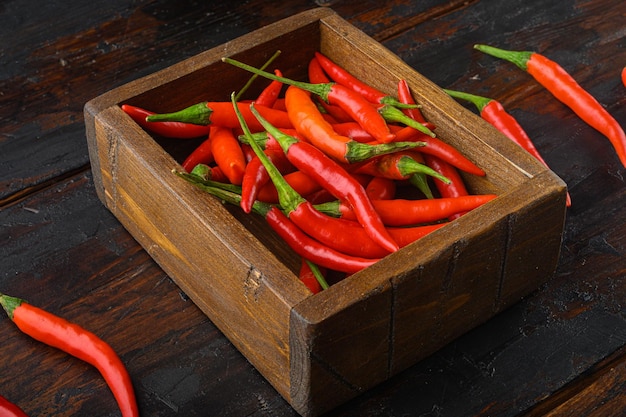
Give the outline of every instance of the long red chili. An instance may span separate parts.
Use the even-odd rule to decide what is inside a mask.
[[[395,136],[390,130],[385,119],[378,111],[376,107],[369,102],[362,96],[349,88],[337,83],[332,83],[316,84],[296,81],[291,79],[276,76],[230,58],[222,58],[223,61],[231,64],[245,70],[258,74],[273,80],[277,80],[289,85],[297,87],[317,95],[325,101],[340,107],[345,111],[357,122],[372,134],[376,139],[382,143],[386,143],[393,140]]]
[[[230,128],[239,128],[238,120],[231,102],[202,102],[172,113],[163,113],[150,115],[146,119],[148,123],[165,122],[184,122],[188,124],[194,124],[200,127],[205,127],[211,125]],[[291,128],[292,126],[286,111],[256,105],[257,111],[261,114],[274,125],[280,128]],[[252,131],[263,131],[262,127],[251,113],[249,109],[251,103],[238,102],[238,107],[244,118]]]
[[[273,108],[279,96],[283,86],[283,82],[272,80],[268,86],[261,92],[255,101],[256,105],[264,106],[269,108]],[[284,75],[280,70],[276,69],[274,72],[275,75],[280,76]]]
[[[424,157],[426,164],[438,172],[450,179],[450,183],[446,184],[437,180],[434,181],[435,185],[439,192],[440,196],[447,198],[467,197],[469,194],[463,179],[457,169],[445,161],[433,155],[424,155]],[[466,210],[448,215],[449,220],[455,219],[465,214]]]
[[[458,91],[446,89],[445,91],[452,97],[468,101],[476,106],[482,118],[488,122],[514,142],[524,149],[545,166],[550,169],[548,165],[539,152],[526,132],[514,117],[509,113],[506,110],[500,102],[494,99],[489,98]],[[567,197],[567,205],[571,206],[571,200],[568,192]]]
[[[509,51],[486,45],[475,45],[474,48],[492,56],[506,60],[513,63],[532,76],[556,98],[575,112],[581,119],[607,137],[612,144],[622,164],[626,167],[626,134],[621,126],[597,100],[577,83],[571,75],[557,63],[538,53],[527,51]]]
[[[396,189],[396,181],[387,178],[379,177],[373,177],[367,184],[365,188],[366,192],[370,199],[391,199],[395,197]]]
[[[28,415],[19,407],[2,396],[0,394],[0,417],[28,417]]]
[[[249,213],[255,200],[257,199],[259,193],[263,186],[269,182],[270,178],[267,171],[259,158],[255,156],[251,160],[246,166],[242,182],[241,201],[240,205],[244,212]],[[263,151],[268,157],[278,168],[281,172],[285,173],[291,166],[282,150],[267,149]]]
[[[298,275],[298,279],[306,285],[313,294],[319,293],[322,289],[321,285],[310,266],[309,261],[308,263],[303,257],[301,261],[301,266]]]
[[[39,341],[59,349],[92,365],[97,368],[107,383],[115,398],[124,417],[131,417],[139,415],[131,379],[123,363],[113,349],[105,342],[94,334],[75,324],[32,305],[19,298],[11,297],[0,293],[0,303],[11,319],[21,331]]]
[[[372,200],[373,206],[386,226],[407,226],[438,221],[445,219],[456,213],[469,211],[496,198],[496,195],[487,194],[483,195],[469,195],[457,197],[448,197],[433,199],[412,200],[408,199],[376,200]],[[356,219],[353,210],[349,205],[339,201],[315,205],[316,209],[331,216],[340,217],[347,220]]]
[[[322,186],[309,176],[301,171],[297,170],[284,175],[283,177],[290,187],[294,189],[299,194],[303,196],[323,190]],[[257,197],[259,201],[270,203],[278,203],[278,191],[272,182],[269,181],[261,187],[258,192]]]
[[[373,206],[362,185],[338,164],[316,147],[285,135],[262,118],[260,114],[256,113],[253,106],[252,110],[263,125],[281,144],[290,162],[297,168],[308,175],[338,198],[348,201],[353,208],[357,219],[363,226],[372,239],[384,248],[392,252],[398,250],[398,245],[389,234]]]
[[[121,109],[135,121],[141,127],[150,132],[164,137],[185,139],[196,138],[208,135],[209,131],[209,127],[175,121],[153,122],[147,122],[146,118],[155,115],[155,113],[145,109],[127,104],[122,104]]]
[[[330,123],[326,121],[311,98],[310,93],[295,86],[289,86],[285,95],[287,112],[297,132],[304,136],[308,141],[327,155],[340,162],[351,163],[368,159],[374,156],[420,146],[423,142],[397,142],[372,145],[360,143],[349,138],[338,134]]]
[[[376,176],[381,176],[389,179],[400,180],[408,179],[412,175],[418,173],[428,175],[436,178],[448,184],[450,180],[429,167],[417,161],[422,158],[419,153],[412,151],[400,151],[394,153],[376,157],[357,165],[349,171]]]

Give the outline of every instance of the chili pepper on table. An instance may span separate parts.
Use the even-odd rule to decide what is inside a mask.
[[[197,125],[201,127],[207,127],[211,125],[235,129],[240,127],[232,103],[228,102],[201,102],[175,112],[169,113],[152,114],[145,119],[150,123],[163,122],[183,122],[187,124]],[[288,116],[286,112],[272,108],[256,105],[257,111],[261,114],[274,125],[281,128],[291,128],[292,126]],[[251,102],[246,103],[238,102],[238,107],[252,131],[263,131],[262,127],[252,115],[249,109]]]
[[[489,55],[509,61],[528,73],[532,76],[556,98],[570,108],[586,123],[607,137],[612,144],[621,163],[626,167],[626,134],[621,126],[601,104],[589,93],[578,84],[571,75],[556,62],[538,53],[529,51],[513,51],[505,50],[486,45],[477,44],[474,48]]]
[[[338,198],[348,201],[353,208],[357,219],[371,238],[384,248],[392,252],[396,251],[399,247],[385,228],[374,208],[362,185],[338,164],[317,148],[307,143],[303,142],[284,134],[273,126],[251,107],[253,112],[269,133],[273,135],[281,145],[290,162],[301,171],[305,173]]]
[[[139,415],[131,379],[123,363],[113,349],[105,342],[94,334],[75,324],[32,305],[21,299],[0,293],[0,303],[10,318],[22,332],[39,341],[61,350],[96,367],[106,381],[118,404],[123,417],[131,417]]]
[[[28,415],[19,407],[2,396],[0,394],[0,417],[28,417]]]
[[[150,132],[164,137],[171,138],[187,139],[196,138],[208,135],[210,129],[206,126],[201,126],[194,124],[175,121],[153,122],[147,122],[146,118],[155,115],[155,113],[145,109],[127,104],[122,104],[121,109],[135,121],[139,126]]]
[[[446,93],[455,98],[468,101],[476,107],[482,118],[488,122],[514,142],[516,143],[549,169],[548,165],[543,158],[526,132],[514,117],[506,111],[502,104],[498,100],[453,90],[445,89]],[[571,200],[568,192],[567,197],[567,205],[571,206]]]
[[[285,95],[287,110],[295,129],[311,143],[327,155],[340,162],[351,163],[368,159],[374,156],[406,149],[422,146],[423,142],[398,142],[370,145],[361,143],[336,133],[331,124],[324,119],[311,98],[310,93],[295,86],[291,86],[287,88]]]
[[[297,81],[288,78],[278,77],[273,74],[265,72],[244,63],[225,57],[223,61],[237,67],[263,76],[270,79],[280,81],[291,86],[294,86],[311,93],[315,94],[330,104],[338,105],[341,108],[381,143],[386,143],[392,141],[396,136],[390,131],[386,121],[376,108],[361,95],[346,87],[337,83],[332,83],[316,84]],[[276,126],[276,124],[269,121]]]
[[[372,200],[372,204],[385,225],[401,227],[439,221],[457,213],[472,210],[496,198],[492,193],[483,195],[468,195],[464,196],[414,200],[408,199]],[[334,217],[338,217],[349,220],[355,218],[352,208],[346,203],[339,201],[332,202],[315,205],[315,209]]]
[[[624,67],[621,73],[621,77],[623,85],[626,87],[626,67]]]

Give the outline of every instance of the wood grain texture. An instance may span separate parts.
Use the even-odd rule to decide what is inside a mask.
[[[0,8],[0,30],[3,40],[0,70],[0,255],[0,291],[20,296],[89,327],[116,347],[132,374],[143,415],[170,416],[298,415],[294,410],[187,297],[98,199],[89,162],[82,115],[84,102],[111,89],[174,64],[245,33],[317,5],[310,1],[205,3],[166,0],[89,2],[80,0],[42,3],[33,0],[7,1]],[[443,415],[455,416],[622,415],[626,335],[624,262],[625,174],[606,141],[514,67],[472,51],[475,42],[540,51],[562,63],[624,125],[626,121],[624,89],[617,76],[624,61],[623,2],[616,0],[582,2],[573,0],[556,2],[479,0],[467,2],[431,1],[426,2],[337,0],[325,3],[438,85],[498,98],[520,121],[556,173],[567,183],[575,205],[567,211],[561,254],[556,275],[539,290],[386,381],[327,414],[333,416]],[[23,407],[31,415],[115,416],[116,404],[94,371],[19,334],[7,318],[0,318],[4,339],[0,346],[0,393]],[[403,315],[441,315],[439,306],[429,305],[424,294],[414,292]],[[397,352],[398,361],[411,360],[412,351]],[[435,284],[420,277],[420,284],[429,292]],[[409,281],[397,279],[397,291],[404,291]],[[436,334],[437,328],[423,329],[425,334]],[[432,339],[418,341],[426,348]]]

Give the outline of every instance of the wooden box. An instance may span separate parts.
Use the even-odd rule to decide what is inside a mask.
[[[314,9],[266,27],[113,90],[85,104],[86,132],[96,188],[100,199],[157,262],[279,392],[303,416],[318,415],[363,392],[413,364],[537,289],[553,275],[558,259],[564,222],[566,187],[561,180],[486,123],[460,105],[394,55],[327,8]],[[437,126],[438,137],[451,143],[486,171],[486,177],[465,177],[472,193],[496,193],[498,198],[319,294],[311,295],[296,277],[300,259],[276,237],[260,218],[225,205],[172,174],[190,142],[156,139],[137,126],[118,106],[124,102],[164,113],[206,100],[228,101],[230,93],[240,88],[251,75],[220,61],[225,55],[259,66],[279,48],[283,53],[276,62],[288,78],[305,79],[308,61],[317,49],[372,85],[393,95],[400,77],[407,80],[426,117]]]

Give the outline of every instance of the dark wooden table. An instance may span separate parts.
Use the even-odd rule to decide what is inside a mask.
[[[296,416],[292,409],[166,275],[97,199],[92,182],[82,116],[84,102],[106,91],[284,17],[321,5],[330,7],[441,86],[497,98],[520,121],[555,172],[568,184],[574,204],[568,211],[560,263],[554,277],[534,294],[397,376],[330,413],[334,416],[618,416],[626,412],[626,201],[625,172],[606,139],[586,125],[520,69],[472,50],[474,43],[541,52],[559,62],[624,125],[626,121],[626,89],[618,77],[626,62],[626,3],[622,0],[479,0],[429,1],[321,0],[203,2],[172,0],[53,1],[11,0],[0,5],[0,229],[0,292],[26,298],[32,303],[85,326],[109,342],[119,352],[132,377],[143,416]],[[115,401],[95,369],[23,335],[3,314],[0,318],[0,393],[34,416],[119,416]]]

